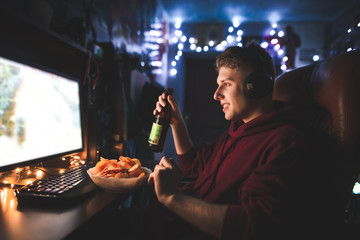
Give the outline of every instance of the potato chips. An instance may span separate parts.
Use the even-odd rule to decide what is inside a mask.
[[[138,158],[133,158],[121,156],[120,155],[119,160],[113,159],[111,160],[101,157],[99,162],[96,165],[94,169],[93,173],[98,176],[113,178],[125,178],[140,177],[145,176],[145,172],[143,166],[142,168],[141,163]]]

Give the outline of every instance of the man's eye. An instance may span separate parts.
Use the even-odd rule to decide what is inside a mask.
[[[227,83],[222,84],[226,87],[231,86],[229,85],[231,84]]]

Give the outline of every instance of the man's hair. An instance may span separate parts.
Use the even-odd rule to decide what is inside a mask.
[[[261,47],[257,43],[251,42],[248,46],[244,47],[240,47],[236,46],[229,47],[216,58],[216,67],[217,71],[222,67],[227,67],[233,69],[239,69],[244,66],[252,68],[255,71],[264,72],[270,75],[274,79],[275,75],[274,70],[274,66],[273,61],[271,57],[266,50]]]

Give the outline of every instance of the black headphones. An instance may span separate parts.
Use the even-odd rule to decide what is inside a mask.
[[[249,55],[253,57],[253,59],[259,67],[255,72],[249,74],[244,81],[243,90],[246,97],[250,99],[257,99],[262,98],[270,94],[273,89],[273,85],[274,83],[273,79],[271,75],[267,73],[268,69],[266,69],[267,64],[263,57],[257,50],[250,46],[245,48],[248,52]]]
[[[253,99],[257,99],[262,98],[269,94],[272,91],[273,87],[273,78],[268,74],[264,72],[260,71],[256,71],[254,72],[249,74],[244,81],[243,89],[244,95],[248,98]]]

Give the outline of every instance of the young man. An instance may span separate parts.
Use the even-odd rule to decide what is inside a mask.
[[[147,231],[149,235],[161,239],[205,239],[211,238],[226,239],[298,239],[312,239],[308,232],[314,234],[317,227],[312,228],[315,221],[318,226],[321,220],[316,218],[311,207],[314,203],[311,198],[317,198],[313,180],[316,172],[308,166],[311,159],[309,146],[305,137],[301,132],[297,119],[291,109],[287,107],[279,109],[272,99],[272,92],[274,73],[272,58],[258,45],[252,44],[247,47],[229,47],[215,60],[218,71],[217,83],[218,87],[214,94],[214,99],[220,102],[226,119],[232,121],[229,130],[221,136],[217,142],[211,145],[193,146],[175,98],[170,96],[168,98],[172,111],[171,127],[179,160],[179,167],[175,160],[163,157],[149,178],[149,183],[153,183],[159,204],[151,209],[147,219]],[[195,181],[181,186],[181,176],[198,175]],[[162,110],[165,105],[164,94],[159,97],[154,114]]]

